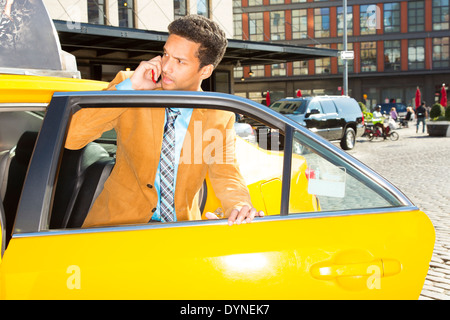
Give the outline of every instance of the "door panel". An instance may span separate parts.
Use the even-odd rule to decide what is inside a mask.
[[[94,299],[347,299],[415,299],[419,297],[427,271],[434,241],[434,230],[427,216],[419,211],[343,216],[308,216],[299,214],[288,218],[264,217],[250,224],[229,226],[220,222],[211,224],[199,222],[195,227],[159,227],[126,231],[94,232],[13,238],[6,252],[0,271],[2,284],[0,297],[8,299],[69,299],[73,298]]]

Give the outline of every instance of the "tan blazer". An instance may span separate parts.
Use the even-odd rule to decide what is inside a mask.
[[[102,133],[114,128],[117,134],[117,143],[116,164],[101,193],[95,202],[82,227],[124,224],[147,223],[151,218],[157,203],[157,194],[153,186],[160,156],[164,126],[165,108],[95,108],[80,110],[72,118],[66,142],[66,149],[78,149],[100,137]],[[194,109],[191,118],[181,152],[175,191],[175,208],[178,221],[202,219],[198,204],[198,192],[208,172],[215,193],[221,202],[227,218],[233,208],[251,204],[249,193],[235,160],[234,153],[235,133],[233,128],[235,115],[226,111],[207,109]],[[131,76],[132,72],[120,72],[110,84],[108,90],[115,90],[115,85]]]

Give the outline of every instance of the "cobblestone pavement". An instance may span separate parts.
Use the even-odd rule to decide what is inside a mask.
[[[383,140],[370,142],[365,138],[359,138],[354,149],[348,152],[384,177],[400,189],[412,202],[429,216],[435,228],[436,234],[436,240],[434,250],[429,269],[420,298],[424,300],[450,300],[450,155],[450,138],[442,137],[431,137],[421,132],[417,133],[414,125],[410,124],[409,128],[403,128],[396,131],[401,135],[398,141]]]

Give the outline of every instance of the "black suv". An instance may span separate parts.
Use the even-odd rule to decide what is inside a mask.
[[[340,145],[342,149],[349,150],[353,148],[356,142],[356,138],[362,135],[364,131],[364,116],[356,100],[347,96],[318,96],[314,97],[305,97],[289,99],[284,99],[277,101],[270,106],[270,108],[285,115],[316,133],[329,140],[340,140]]]

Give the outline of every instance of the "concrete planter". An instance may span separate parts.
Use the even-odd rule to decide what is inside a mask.
[[[429,135],[432,136],[450,137],[450,121],[428,121],[427,124],[427,130]]]

